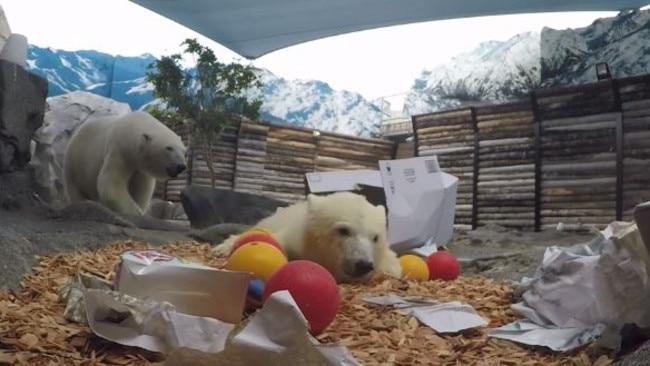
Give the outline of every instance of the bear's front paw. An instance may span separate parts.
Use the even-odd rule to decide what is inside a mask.
[[[389,276],[397,278],[402,278],[402,268],[398,258],[396,254],[392,250],[387,250],[384,255],[379,262],[378,271]]]
[[[220,257],[226,257],[229,255],[230,251],[230,246],[224,243],[222,243],[212,248],[211,252],[213,256]]]

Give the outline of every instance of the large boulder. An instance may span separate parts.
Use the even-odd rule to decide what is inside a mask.
[[[0,49],[3,47],[6,41],[12,33],[5,13],[4,10],[0,4]]]
[[[219,224],[237,224],[252,225],[260,220],[273,214],[280,207],[286,207],[289,203],[282,201],[253,194],[222,189],[214,189],[210,187],[191,185],[181,191],[180,199],[192,228],[204,228]]]
[[[27,71],[20,65],[0,59],[0,173],[5,173],[23,169],[29,162],[31,157],[30,144],[33,134],[42,125],[48,91],[48,83],[46,79]]]
[[[76,91],[66,94],[48,98],[43,125],[35,133],[33,137],[34,143],[32,164],[35,170],[36,178],[42,196],[48,203],[65,202],[65,198],[63,182],[63,164],[65,151],[70,138],[75,131],[86,121],[107,116],[120,116],[131,112],[130,105],[88,92]]]

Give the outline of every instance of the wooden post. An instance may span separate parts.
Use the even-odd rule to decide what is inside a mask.
[[[233,176],[231,190],[235,191],[236,189],[238,158],[239,146],[239,142],[241,134],[242,126],[242,122],[240,119],[238,122],[237,132],[235,142],[235,149],[233,161]]]
[[[534,231],[538,233],[541,229],[541,185],[542,173],[541,169],[542,161],[542,155],[541,140],[542,132],[538,106],[535,91],[531,92],[531,103],[534,120],[534,133],[535,155],[534,191]]]
[[[417,126],[416,120],[416,116],[412,116],[411,118],[413,135],[414,145],[413,143],[414,149],[414,157],[418,157],[419,155],[419,151],[418,134],[416,126]]]
[[[392,141],[391,160],[392,160],[396,159],[399,148],[400,143],[396,140],[390,140],[388,141]]]
[[[624,131],[622,115],[622,106],[618,82],[616,79],[611,79],[611,85],[614,99],[615,109],[619,114],[616,123],[616,220],[619,221],[623,220],[624,202],[623,198],[624,192],[624,162],[623,158],[624,146]]]
[[[473,107],[470,108],[471,114],[471,118],[472,128],[474,136],[473,147],[473,164],[472,187],[472,201],[471,224],[473,230],[477,228],[478,224],[478,209],[479,205],[478,198],[478,189],[479,167],[479,163],[480,161],[479,156],[480,150],[479,148],[480,142],[478,130],[478,125],[476,113],[476,109]]]

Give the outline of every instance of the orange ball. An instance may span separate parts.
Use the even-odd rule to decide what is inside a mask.
[[[225,269],[233,271],[248,272],[252,273],[254,277],[266,281],[272,276],[274,272],[286,264],[287,260],[286,256],[275,247],[269,244],[261,242],[253,242],[236,249],[228,259],[224,267]]]
[[[249,243],[254,242],[263,242],[271,245],[275,247],[283,253],[286,258],[286,253],[280,242],[275,237],[271,232],[265,229],[255,228],[244,232],[238,237],[233,246],[229,255],[231,255],[239,248]]]

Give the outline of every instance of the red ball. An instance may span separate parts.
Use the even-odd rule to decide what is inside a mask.
[[[336,316],[340,305],[340,295],[336,281],[330,272],[320,265],[314,262],[306,260],[295,260],[288,263],[275,272],[265,285],[263,296],[263,302],[276,291],[288,290],[308,322],[311,335],[318,335],[330,325]]]
[[[280,243],[276,238],[271,235],[260,232],[254,232],[249,234],[245,233],[238,237],[233,246],[229,255],[231,255],[240,247],[253,242],[261,242],[269,244],[275,247],[283,253],[286,258],[286,253],[284,249]]]
[[[430,280],[440,279],[446,281],[450,281],[455,279],[460,275],[461,267],[456,257],[451,253],[445,250],[440,250],[430,255],[427,259],[427,263],[429,270]]]

